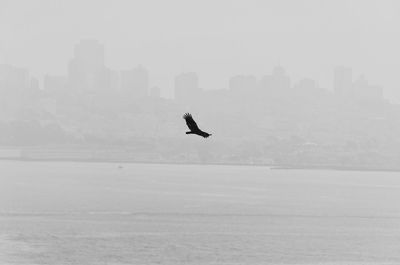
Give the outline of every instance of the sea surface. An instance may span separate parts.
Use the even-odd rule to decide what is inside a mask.
[[[132,164],[55,162],[22,162],[0,161],[0,264],[22,264],[26,265],[49,264],[108,264],[112,265],[133,264],[324,264],[334,265],[400,264],[400,173],[315,170],[272,170],[266,167]]]

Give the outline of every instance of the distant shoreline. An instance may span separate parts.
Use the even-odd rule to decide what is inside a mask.
[[[274,165],[263,164],[259,163],[226,163],[220,162],[212,163],[190,162],[184,162],[164,161],[130,160],[113,160],[91,159],[61,159],[63,158],[57,159],[46,159],[24,158],[0,158],[0,161],[9,161],[32,162],[64,162],[87,163],[99,163],[122,164],[148,164],[171,165],[198,165],[211,166],[215,165],[228,166],[245,166],[264,167],[272,169]]]
[[[95,163],[126,164],[148,164],[171,165],[195,165],[212,166],[216,165],[223,166],[239,166],[260,167],[264,167],[268,168],[272,170],[324,170],[347,171],[374,172],[400,172],[400,168],[371,167],[355,166],[348,166],[326,165],[304,165],[300,166],[298,165],[276,164],[250,163],[233,163],[223,162],[209,163],[195,162],[161,161],[133,160],[114,160],[92,159],[78,159],[64,158],[46,159],[24,158],[7,158],[1,157],[0,161],[9,161],[32,162],[65,162],[88,163]]]
[[[276,170],[326,170],[347,171],[351,171],[372,172],[400,172],[400,167],[398,168],[381,167],[381,168],[377,167],[357,166],[342,166],[328,165],[324,166],[324,165],[319,166],[317,165],[300,166],[296,165],[275,165],[277,166],[272,166],[271,169]]]

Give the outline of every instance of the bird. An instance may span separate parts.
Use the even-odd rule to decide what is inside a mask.
[[[207,138],[212,135],[199,129],[199,128],[193,118],[191,114],[189,113],[185,113],[183,116],[190,131],[186,132],[186,134],[195,134],[201,136],[205,138]]]

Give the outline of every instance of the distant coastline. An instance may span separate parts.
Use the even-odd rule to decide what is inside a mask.
[[[400,167],[382,167],[360,166],[354,166],[348,165],[344,166],[340,165],[301,165],[303,166],[295,165],[276,165],[271,167],[271,169],[276,170],[327,170],[348,171],[355,171],[376,172],[400,172]]]
[[[269,164],[263,163],[241,162],[209,162],[187,161],[162,161],[140,160],[118,159],[113,160],[105,159],[94,159],[72,158],[35,158],[13,157],[0,157],[0,161],[10,161],[33,162],[66,162],[89,163],[132,164],[138,164],[183,165],[198,165],[211,166],[215,165],[226,166],[246,166],[265,167],[274,170],[326,170],[349,171],[378,172],[400,172],[400,167],[381,167],[346,165],[306,165],[284,164]]]
[[[211,166],[215,165],[228,166],[247,166],[266,167],[272,169],[279,169],[273,165],[266,164],[252,163],[240,163],[218,162],[197,162],[193,161],[189,162],[175,161],[160,161],[138,160],[114,160],[92,159],[81,159],[61,158],[49,159],[21,158],[5,158],[1,157],[0,161],[9,161],[32,162],[65,162],[88,163],[99,163],[122,164],[155,164],[164,165],[162,164],[169,165],[198,165]]]

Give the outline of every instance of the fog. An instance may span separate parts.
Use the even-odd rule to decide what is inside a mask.
[[[399,44],[398,24],[400,4],[395,1],[202,1],[3,1],[0,10],[0,61],[1,157],[5,159],[43,159],[199,163],[255,164],[285,166],[384,169],[398,168],[400,117],[397,69],[400,59],[397,51]],[[184,133],[187,129],[182,114],[191,112],[199,126],[214,136],[206,139]]]
[[[397,73],[400,65],[400,3],[396,1],[327,0],[165,1],[108,0],[0,0],[0,264],[350,264],[400,264],[398,247],[400,208],[398,203],[400,183],[400,80]]]
[[[26,67],[36,76],[41,77],[47,74],[65,74],[67,62],[72,55],[71,47],[82,38],[96,38],[107,47],[106,62],[113,69],[125,69],[137,64],[145,64],[151,72],[151,83],[162,88],[162,95],[173,98],[173,76],[181,72],[196,71],[201,77],[201,86],[207,89],[226,88],[226,83],[230,76],[238,74],[265,74],[278,64],[285,66],[292,77],[296,80],[306,77],[315,79],[321,86],[331,89],[332,70],[335,65],[350,65],[357,74],[365,73],[371,81],[383,86],[385,94],[389,99],[398,102],[400,98],[397,71],[400,59],[397,51],[399,44],[398,30],[400,4],[396,1],[320,1],[316,0],[294,1],[184,1],[175,0],[169,1],[64,1],[60,0],[16,1],[1,0],[0,13],[0,62]]]

